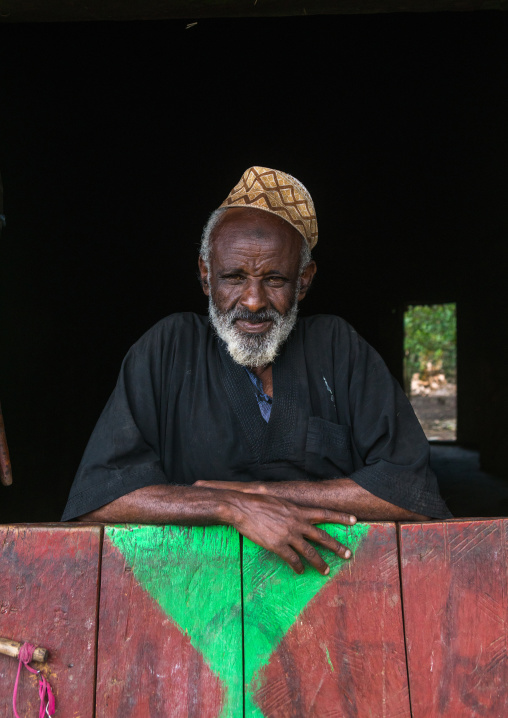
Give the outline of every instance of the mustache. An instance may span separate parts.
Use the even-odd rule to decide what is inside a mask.
[[[252,312],[246,309],[234,309],[227,313],[228,318],[232,324],[237,321],[240,320],[255,324],[270,321],[276,321],[281,316],[280,313],[275,310],[262,310],[258,312]]]

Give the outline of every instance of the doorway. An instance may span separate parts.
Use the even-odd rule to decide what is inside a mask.
[[[406,392],[429,441],[456,441],[457,431],[457,378],[456,303],[446,303],[444,304],[415,304],[407,306],[404,313],[404,383]]]

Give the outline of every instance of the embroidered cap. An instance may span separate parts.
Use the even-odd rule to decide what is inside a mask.
[[[270,212],[281,217],[290,223],[303,236],[312,251],[318,239],[318,231],[316,215],[313,201],[308,191],[300,182],[290,175],[280,171],[263,167],[255,166],[246,170],[238,183],[231,191],[220,207],[224,208],[235,207],[250,207]]]

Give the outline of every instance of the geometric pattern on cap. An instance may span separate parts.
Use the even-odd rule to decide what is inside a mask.
[[[303,236],[312,251],[318,240],[318,228],[314,204],[310,194],[303,184],[287,173],[265,167],[253,166],[245,171],[240,180],[220,206],[221,208],[238,207],[253,207],[276,214],[290,223]]]

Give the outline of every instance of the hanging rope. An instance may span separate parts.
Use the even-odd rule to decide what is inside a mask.
[[[45,718],[45,716],[53,717],[55,709],[55,699],[49,683],[40,670],[36,670],[28,665],[32,660],[35,647],[31,644],[25,642],[21,647],[19,653],[19,661],[17,674],[13,694],[13,707],[15,718],[20,718],[16,706],[18,686],[22,665],[31,673],[38,675],[39,681],[39,695],[40,699],[39,718]]]

